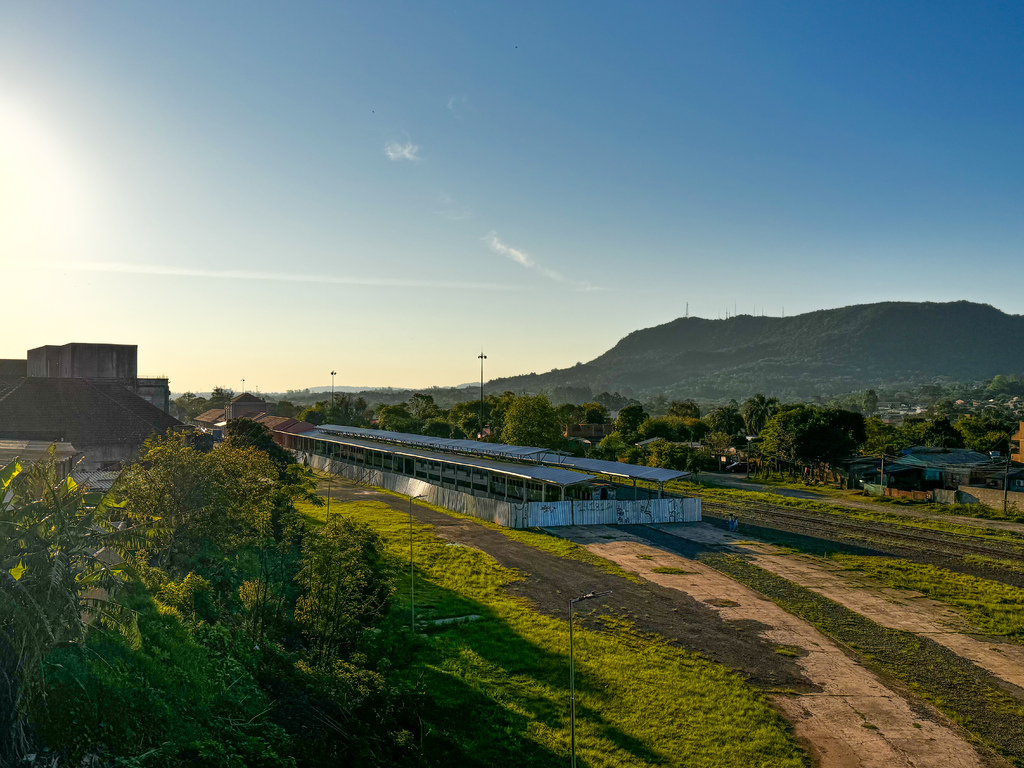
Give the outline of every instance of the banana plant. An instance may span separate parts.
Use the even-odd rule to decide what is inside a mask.
[[[130,558],[164,533],[158,519],[131,519],[112,495],[85,493],[70,476],[59,480],[52,457],[26,469],[16,460],[0,469],[0,743],[7,741],[15,755],[29,748],[24,729],[24,717],[27,701],[41,683],[38,672],[45,656],[58,645],[83,642],[89,627],[98,625],[121,633],[133,647],[139,647],[141,640],[135,614],[114,599],[131,577]],[[0,763],[9,758],[0,746]]]

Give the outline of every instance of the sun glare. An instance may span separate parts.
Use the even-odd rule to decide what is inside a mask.
[[[84,174],[76,167],[67,143],[26,105],[0,96],[0,256],[7,267],[33,268],[47,262],[66,259],[81,253],[95,222],[90,213],[93,206]]]

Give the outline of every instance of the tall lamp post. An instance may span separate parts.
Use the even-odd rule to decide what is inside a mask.
[[[479,435],[482,440],[484,436],[484,361],[487,357],[482,350],[479,356],[480,362],[480,398]]]
[[[410,552],[410,579],[411,631],[415,634],[415,613],[414,590],[414,562],[413,539],[413,502],[418,499],[425,498],[425,494],[409,497],[409,530]]]
[[[573,610],[575,603],[594,598],[605,596],[612,592],[611,591],[591,592],[569,600],[569,628],[570,650],[570,696],[571,718],[571,767],[576,768],[575,724],[575,698],[574,665],[573,622]]]
[[[328,449],[328,462],[327,466],[328,480],[327,503],[327,520],[330,521],[330,508],[333,473],[333,459],[331,455],[331,449]],[[331,372],[332,379],[331,394],[331,410],[334,406],[334,378],[337,372],[333,370]]]

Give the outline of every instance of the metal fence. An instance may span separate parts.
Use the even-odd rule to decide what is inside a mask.
[[[411,497],[419,496],[428,503],[512,528],[549,527],[576,525],[647,524],[653,523],[696,522],[701,521],[701,500],[697,498],[671,498],[640,500],[608,500],[517,503],[477,496],[443,487],[421,480],[373,468],[366,468],[308,453],[296,452],[297,458],[312,467],[366,485],[382,488]]]

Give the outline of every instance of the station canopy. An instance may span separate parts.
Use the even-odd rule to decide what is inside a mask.
[[[366,449],[380,451],[416,459],[442,462],[525,479],[532,481],[548,483],[563,487],[596,481],[594,476],[571,470],[535,464],[511,464],[479,457],[461,455],[412,447],[391,445],[378,441],[320,432],[308,432],[300,436],[305,438]]]
[[[517,446],[462,439],[453,439],[356,427],[333,425],[322,425],[317,429],[321,432],[434,450],[473,454],[491,458],[534,462],[551,466],[565,467],[584,472],[596,473],[618,478],[662,483],[688,476],[688,472],[629,464],[620,462],[572,457],[554,453],[547,449],[537,447]]]
[[[535,459],[548,451],[543,448],[508,445],[463,439],[444,438],[424,435],[338,425],[321,425],[318,429],[323,432],[353,437],[361,437],[376,441],[383,441],[401,445],[421,447],[437,450],[477,454],[483,456],[518,459]]]
[[[647,467],[619,462],[549,454],[545,462],[583,471],[596,473],[616,477],[662,483],[681,478],[691,474],[687,472],[653,467]]]

